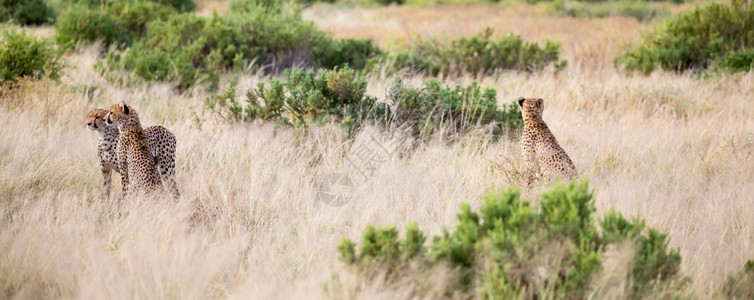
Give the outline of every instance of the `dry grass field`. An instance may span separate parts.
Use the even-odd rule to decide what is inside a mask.
[[[335,246],[344,237],[358,239],[367,224],[402,226],[413,220],[429,235],[453,226],[460,202],[480,203],[482,194],[518,183],[509,177],[521,159],[517,141],[504,139],[493,144],[482,137],[468,137],[453,145],[437,139],[419,147],[411,155],[390,158],[378,165],[372,176],[364,178],[347,162],[346,155],[373,136],[367,129],[349,141],[337,127],[316,128],[306,133],[272,124],[230,124],[203,110],[208,93],[199,88],[180,95],[167,84],[120,87],[110,84],[93,69],[99,49],[87,46],[65,57],[69,67],[59,84],[50,81],[30,82],[2,99],[0,106],[0,298],[83,298],[87,299],[330,298],[323,290],[335,273],[348,284],[341,298],[405,298],[408,294],[387,294],[377,285],[350,278],[337,257]],[[489,25],[499,34],[511,31],[529,40],[555,39],[561,42],[569,66],[558,73],[504,73],[479,79],[484,86],[496,88],[500,105],[521,96],[545,98],[544,118],[595,193],[598,213],[614,208],[669,233],[672,247],[681,248],[683,274],[693,281],[686,289],[701,299],[715,298],[719,285],[754,253],[754,74],[721,75],[708,78],[659,72],[646,76],[624,74],[614,69],[611,60],[626,45],[638,42],[647,25],[627,18],[592,19],[551,18],[525,6],[461,6],[358,8],[315,6],[305,11],[304,16],[338,37],[369,37],[384,46],[421,36],[452,37],[471,35]],[[96,133],[86,130],[86,113],[90,108],[105,107],[123,99],[135,107],[144,125],[164,125],[178,138],[177,176],[182,195],[177,201],[145,199],[120,203],[102,200]],[[347,173],[353,182],[353,195],[342,207],[327,206],[318,196],[320,181],[335,172]],[[391,78],[370,77],[369,93],[381,98]],[[240,79],[238,94],[269,78],[249,73]],[[526,198],[535,199],[542,188],[523,192]],[[120,178],[114,176],[114,194],[120,195]],[[454,78],[447,83],[468,83],[471,78]]]

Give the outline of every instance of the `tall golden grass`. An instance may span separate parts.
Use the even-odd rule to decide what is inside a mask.
[[[344,296],[324,293],[333,276],[349,277],[337,258],[335,246],[344,236],[357,240],[367,224],[388,225],[414,221],[430,235],[453,225],[460,201],[479,205],[483,193],[516,184],[515,170],[520,158],[517,141],[506,139],[493,143],[477,135],[450,145],[439,139],[420,146],[410,155],[392,157],[379,164],[372,177],[365,178],[345,159],[357,146],[370,140],[370,129],[358,134],[352,142],[334,125],[302,132],[272,124],[229,124],[202,109],[207,92],[197,89],[179,95],[167,84],[114,86],[93,70],[98,48],[83,48],[66,57],[70,67],[61,82],[25,82],[11,93],[5,92],[0,107],[0,298],[85,298],[89,299],[176,298],[358,298],[410,297],[409,290],[386,291],[377,283],[352,278]],[[525,96],[545,98],[544,119],[596,193],[598,213],[614,208],[671,234],[671,246],[680,248],[683,257],[682,272],[692,280],[686,291],[711,299],[728,274],[740,270],[744,260],[754,258],[754,82],[754,74],[724,75],[707,78],[658,72],[646,77],[617,72],[609,61],[623,42],[635,42],[644,26],[624,18],[597,20],[553,19],[486,6],[424,8],[384,8],[331,11],[316,7],[306,15],[337,36],[371,37],[383,43],[397,35],[406,38],[427,32],[452,36],[469,34],[487,25],[482,17],[456,18],[458,11],[488,15],[500,33],[511,30],[531,40],[547,37],[562,41],[570,66],[558,73],[505,73],[480,79],[483,85],[496,88],[500,104]],[[170,129],[178,139],[177,176],[182,195],[179,199],[139,199],[120,203],[101,199],[101,180],[96,152],[97,136],[85,127],[86,111],[123,100],[136,107],[145,126],[160,124]],[[318,199],[319,184],[328,174],[345,172],[353,182],[353,193],[345,205],[333,208]],[[625,258],[608,259],[596,288],[606,288],[625,277]],[[370,77],[370,93],[381,98],[390,78]],[[243,74],[238,87],[239,95],[266,77]],[[531,200],[543,188],[524,192]],[[467,83],[470,78],[456,78],[448,83]],[[120,194],[116,175],[113,193]]]

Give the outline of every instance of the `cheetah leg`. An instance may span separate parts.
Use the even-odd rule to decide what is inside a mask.
[[[128,189],[129,183],[128,172],[127,163],[125,158],[121,159],[119,156],[119,163],[118,161],[122,182],[122,194],[121,199],[123,199],[127,198],[128,194]]]
[[[538,176],[539,168],[536,159],[536,155],[533,148],[525,144],[522,148],[523,157],[524,165],[524,177],[527,187],[530,187],[536,180]]]
[[[106,167],[104,165],[101,169],[104,181],[103,184],[105,199],[108,200],[110,199],[112,171],[110,167]]]
[[[158,163],[158,167],[162,181],[166,186],[174,199],[177,199],[180,195],[175,178],[175,161],[172,159],[166,159]]]

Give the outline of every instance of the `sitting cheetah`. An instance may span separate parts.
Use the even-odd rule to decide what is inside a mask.
[[[116,148],[118,168],[121,174],[123,184],[123,197],[143,193],[150,194],[158,191],[161,185],[161,181],[144,131],[141,126],[137,113],[129,106],[123,102],[110,107],[105,117],[105,121],[108,126],[117,126],[120,133]]]
[[[101,168],[104,181],[105,196],[109,199],[111,187],[111,172],[114,171],[120,174],[116,152],[116,147],[120,134],[117,128],[105,124],[105,117],[108,110],[100,109],[93,109],[88,116],[87,128],[96,131],[99,136],[98,155],[100,159]],[[174,199],[180,196],[175,179],[175,161],[176,139],[174,135],[168,130],[161,126],[152,126],[144,129],[148,142],[149,148],[161,175],[162,182],[167,185]]]
[[[561,147],[545,123],[542,118],[543,110],[543,99],[537,99],[533,98],[527,99],[522,97],[517,100],[521,108],[524,122],[524,128],[521,143],[521,147],[524,163],[526,169],[527,183],[530,185],[537,177],[542,177],[546,180],[551,180],[559,177],[563,179],[571,179],[577,177],[577,172],[573,163],[567,154]]]

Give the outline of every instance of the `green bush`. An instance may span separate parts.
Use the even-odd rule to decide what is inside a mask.
[[[65,10],[73,6],[82,5],[90,8],[105,7],[125,1],[119,0],[57,0],[59,1],[52,0],[55,2],[55,7],[60,10]],[[192,11],[197,7],[193,0],[145,0],[145,1],[154,3],[171,7],[178,12],[188,12]]]
[[[38,25],[52,23],[55,19],[55,15],[53,9],[46,4],[43,0],[0,0],[0,22],[6,22],[12,20],[21,25]]]
[[[124,53],[114,50],[108,56],[106,65],[110,68],[133,70],[138,77],[150,81],[175,81],[180,89],[185,89],[197,83],[208,82],[214,87],[223,72],[244,69],[251,63],[269,73],[276,73],[294,66],[308,68],[345,66],[346,65],[363,66],[368,58],[381,52],[368,41],[350,39],[337,41],[330,38],[310,22],[303,20],[296,10],[283,7],[279,1],[247,1],[233,3],[231,15],[224,16],[214,15],[208,18],[189,14],[174,14],[163,20],[158,19],[149,23],[143,38],[134,43],[130,50]]]
[[[371,40],[351,39],[345,39],[337,41],[333,41],[328,49],[319,54],[321,66],[328,68],[348,66],[357,70],[364,69],[369,59],[383,54],[380,48],[373,44]]]
[[[740,273],[730,276],[727,281],[723,286],[722,291],[726,299],[754,299],[754,260],[750,260],[745,263],[744,268]]]
[[[390,4],[403,5],[405,2],[405,0],[373,0],[374,3],[381,5],[392,5]]]
[[[0,41],[0,80],[5,81],[14,81],[22,77],[40,78],[45,76],[54,79],[59,77],[62,66],[62,62],[59,54],[52,44],[45,40],[39,40],[21,31],[10,29],[2,32],[3,37]]]
[[[597,1],[583,2],[585,1],[577,1],[569,2],[567,6],[563,0],[553,1],[553,7],[557,15],[562,15],[583,18],[602,18],[616,16],[627,16],[632,17],[640,21],[652,20],[667,16],[671,14],[669,7],[665,4],[658,1],[653,2],[649,1],[637,0]]]
[[[387,125],[404,126],[409,126],[414,136],[425,138],[442,131],[445,135],[462,134],[476,128],[489,127],[494,135],[500,134],[506,130],[513,130],[523,127],[523,123],[519,106],[513,101],[503,106],[502,110],[498,109],[496,91],[492,88],[482,89],[477,82],[473,82],[467,86],[457,85],[453,87],[442,85],[437,79],[433,78],[424,83],[424,87],[418,88],[407,84],[400,78],[396,78],[388,91],[386,98],[389,105],[382,123]]]
[[[493,30],[488,28],[483,32],[471,38],[462,38],[446,43],[435,40],[420,40],[406,50],[376,57],[370,61],[370,68],[374,69],[381,65],[385,66],[385,70],[389,73],[393,73],[406,69],[428,74],[434,76],[441,74],[456,75],[468,74],[477,75],[487,75],[502,69],[524,71],[529,72],[539,70],[552,65],[558,70],[566,65],[566,60],[559,60],[560,45],[547,39],[544,46],[534,43],[525,42],[519,36],[511,35],[501,37],[496,39],[492,38]]]
[[[347,68],[337,68],[333,70],[322,70],[316,74],[312,70],[306,71],[296,68],[285,71],[285,81],[274,79],[267,84],[260,82],[256,89],[247,92],[245,103],[241,103],[235,99],[235,87],[233,86],[218,94],[206,99],[205,104],[208,109],[229,120],[247,122],[258,119],[275,122],[301,128],[324,123],[333,120],[339,123],[351,134],[364,120],[373,118],[385,112],[375,105],[376,98],[366,95],[366,81],[362,78],[358,78],[354,70]]]
[[[643,42],[638,49],[627,52],[615,59],[616,65],[624,67],[629,70],[636,70],[648,73],[659,67],[665,70],[679,71],[694,70],[703,70],[718,64],[733,71],[750,69],[751,53],[754,48],[754,3],[750,0],[733,0],[730,4],[720,3],[711,3],[677,15],[644,37]]]
[[[625,294],[631,299],[651,298],[654,292],[679,278],[678,271],[681,259],[678,250],[667,250],[667,236],[653,229],[645,230],[643,222],[636,220],[628,221],[619,213],[611,211],[601,219],[595,220],[593,198],[585,183],[560,185],[542,196],[539,211],[527,201],[521,199],[517,190],[488,194],[478,211],[472,210],[468,204],[462,204],[455,229],[433,237],[431,246],[424,246],[424,234],[414,225],[410,225],[404,239],[400,239],[394,227],[379,229],[368,227],[364,234],[360,252],[354,242],[345,239],[337,246],[341,261],[358,273],[378,274],[375,269],[385,270],[383,280],[389,283],[410,278],[418,282],[439,265],[450,266],[453,276],[448,276],[447,282],[433,282],[441,287],[447,286],[446,295],[467,294],[489,299],[550,299],[584,299],[592,290],[591,282],[601,269],[603,255],[609,248],[633,246],[634,256]],[[406,268],[417,263],[420,267]]]
[[[367,82],[352,69],[345,67],[332,70],[320,70],[317,74],[297,68],[286,70],[284,82],[275,78],[267,84],[261,82],[256,89],[247,92],[245,104],[238,101],[235,96],[236,92],[233,85],[221,92],[206,99],[206,108],[227,120],[246,122],[258,119],[276,122],[296,127],[302,127],[334,121],[340,123],[350,134],[365,121],[371,121],[386,129],[397,127],[408,128],[416,138],[427,138],[435,134],[454,135],[463,134],[477,128],[487,128],[495,135],[523,127],[519,106],[513,101],[498,110],[495,89],[482,89],[475,81],[467,86],[444,86],[436,79],[429,79],[421,89],[405,84],[402,79],[396,78],[388,92],[386,102],[376,102],[376,98],[366,95]]]
[[[79,3],[64,12],[58,19],[56,26],[58,43],[68,48],[72,48],[81,42],[90,43],[100,39],[106,47],[113,46],[123,48],[128,46],[146,34],[147,22],[165,19],[174,12],[173,8],[155,1],[139,0],[129,0],[127,1],[114,1],[90,6]]]
[[[744,51],[731,53],[722,58],[717,62],[717,66],[721,69],[733,72],[749,72],[754,64],[754,49]]]

